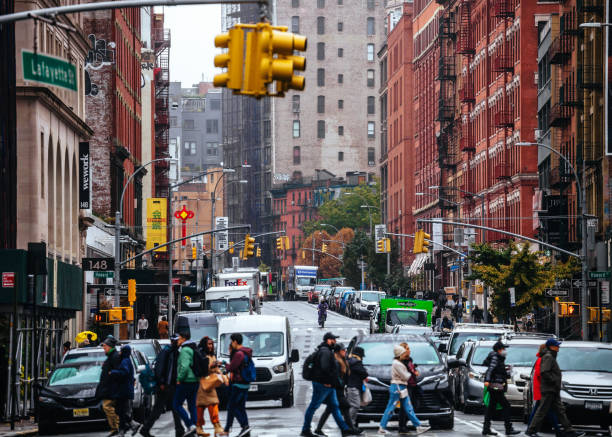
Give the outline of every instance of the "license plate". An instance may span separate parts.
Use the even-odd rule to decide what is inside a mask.
[[[250,385],[249,390],[247,391],[251,392],[254,392],[258,391],[258,385]]]
[[[73,409],[73,417],[85,417],[89,416],[89,409],[87,408],[82,408],[80,409]]]
[[[593,401],[585,401],[585,409],[589,410],[598,411],[603,410],[603,402]]]

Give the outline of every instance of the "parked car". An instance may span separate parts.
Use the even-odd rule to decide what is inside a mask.
[[[557,361],[562,371],[562,377],[561,400],[565,406],[569,420],[574,425],[582,425],[595,427],[607,430],[612,424],[612,366],[612,344],[586,341],[564,341],[561,346],[557,356]],[[528,381],[523,394],[524,404],[524,415],[526,419],[533,408],[532,368],[531,373],[520,376]]]
[[[391,332],[394,334],[407,334],[424,335],[428,335],[433,333],[432,328],[430,327],[417,326],[407,325],[396,325]]]
[[[339,305],[338,312],[344,315],[348,315],[347,310],[347,300],[350,296],[354,295],[354,290],[344,290],[341,294],[340,298],[339,299]]]
[[[432,427],[446,429],[452,429],[454,425],[454,410],[447,372],[449,367],[453,368],[461,364],[456,360],[450,360],[445,363],[433,344],[426,336],[410,334],[363,334],[352,338],[348,348],[349,353],[357,346],[363,347],[365,354],[363,363],[369,373],[369,379],[366,383],[372,394],[372,402],[359,410],[357,422],[379,421],[383,414],[389,398],[388,391],[391,374],[391,366],[393,358],[393,346],[402,342],[407,342],[410,346],[412,359],[417,366],[420,372],[418,383],[422,390],[421,395],[413,402],[417,418],[428,420]],[[395,411],[393,416],[397,417]]]
[[[466,341],[470,340],[474,341],[485,340],[498,340],[505,334],[514,332],[514,325],[494,324],[458,323],[456,323],[451,333],[448,345],[447,355],[454,358],[460,346]]]
[[[352,311],[355,318],[362,319],[369,319],[371,314],[379,304],[380,300],[386,298],[386,293],[382,291],[360,290],[356,291],[352,306]]]
[[[314,304],[318,304],[319,302],[319,297],[324,290],[332,288],[330,287],[332,286],[319,284],[315,286],[313,290],[308,292],[308,303]]]
[[[146,357],[151,365],[153,365],[158,354],[162,349],[160,344],[157,339],[136,339],[134,340],[122,341],[121,344],[129,344],[133,350],[139,351],[143,353]]]
[[[352,291],[356,290],[352,287],[344,286],[337,286],[332,290],[334,290],[332,299],[333,301],[330,305],[334,311],[340,312],[340,304],[342,296],[345,291]]]

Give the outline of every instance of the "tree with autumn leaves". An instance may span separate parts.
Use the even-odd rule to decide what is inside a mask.
[[[301,252],[303,252],[305,264],[310,264],[312,260],[313,237],[314,238],[315,258],[315,265],[319,265],[319,277],[324,278],[332,278],[341,276],[340,269],[343,263],[336,258],[342,259],[345,247],[354,237],[354,231],[349,228],[342,228],[333,236],[324,230],[315,230],[302,244]],[[327,244],[327,254],[321,253],[323,243]]]

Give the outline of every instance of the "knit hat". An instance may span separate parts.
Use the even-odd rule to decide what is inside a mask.
[[[358,356],[363,359],[365,356],[365,352],[363,348],[358,346],[353,349],[352,354]]]
[[[116,339],[113,337],[108,337],[101,343],[110,347],[115,347],[117,343]]]
[[[406,350],[405,348],[400,345],[395,345],[393,348],[394,357],[397,358],[401,356]]]

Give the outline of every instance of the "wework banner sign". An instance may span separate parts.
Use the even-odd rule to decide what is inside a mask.
[[[89,142],[80,142],[79,145],[79,204],[80,209],[90,209],[91,180],[90,175],[90,163]]]

